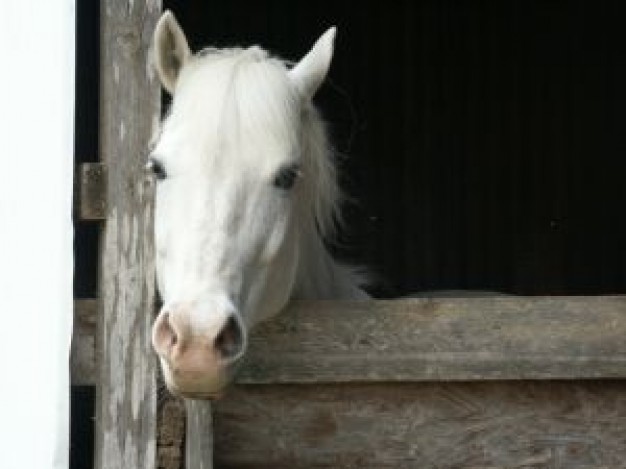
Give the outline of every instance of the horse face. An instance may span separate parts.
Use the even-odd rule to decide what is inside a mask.
[[[224,151],[217,160],[203,167],[207,155],[196,148],[189,148],[182,142],[170,144],[170,138],[178,139],[179,135],[170,135],[166,125],[160,142],[155,148],[151,162],[166,176],[156,183],[155,242],[157,255],[157,278],[164,305],[154,326],[153,343],[163,362],[170,387],[183,393],[206,394],[208,389],[220,389],[228,380],[234,366],[244,353],[248,328],[260,320],[282,309],[288,300],[295,276],[298,255],[297,246],[298,231],[294,213],[299,200],[299,164],[296,151],[288,147],[273,149],[275,157],[266,164],[253,168],[248,158],[260,158],[252,147],[267,148],[263,139],[252,139],[250,147],[242,144],[237,154]]]
[[[153,345],[160,358],[166,384],[174,393],[197,398],[212,398],[219,395],[228,382],[245,351],[248,331],[254,324],[280,311],[289,299],[296,276],[300,219],[306,191],[300,182],[303,166],[300,141],[302,108],[326,74],[332,48],[332,33],[291,71],[259,49],[215,51],[196,57],[191,56],[184,36],[171,14],[166,11],[155,31],[156,67],[163,86],[174,95],[171,112],[164,122],[148,163],[157,178],[155,220],[156,261],[158,285],[164,303],[153,328]],[[327,62],[320,59],[316,48],[328,57]]]

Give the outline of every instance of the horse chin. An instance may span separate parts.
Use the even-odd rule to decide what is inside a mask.
[[[184,377],[173,378],[168,366],[166,364],[163,368],[163,372],[165,384],[169,392],[176,397],[195,400],[205,400],[212,401],[220,399],[231,382],[233,378],[233,372],[227,368],[217,376],[201,377],[195,377],[191,380]]]
[[[171,382],[166,382],[166,387],[171,394],[177,397],[194,400],[202,400],[213,401],[221,399],[228,385],[227,383],[218,389],[184,389]]]

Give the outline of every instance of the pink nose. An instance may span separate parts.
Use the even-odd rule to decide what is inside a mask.
[[[233,314],[225,314],[210,327],[194,332],[189,320],[189,315],[182,311],[171,311],[164,310],[159,315],[153,327],[153,346],[163,362],[166,382],[172,391],[191,397],[210,397],[223,388],[229,379],[234,363],[243,355],[245,341],[241,324]]]

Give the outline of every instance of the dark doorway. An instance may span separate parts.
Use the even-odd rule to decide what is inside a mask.
[[[382,278],[379,294],[388,295],[435,289],[489,289],[521,294],[593,294],[626,292],[626,224],[623,220],[626,206],[626,93],[626,32],[622,25],[623,12],[619,0],[601,2],[564,0],[513,2],[400,1],[396,2],[321,1],[304,4],[277,0],[212,2],[166,1],[164,7],[173,9],[194,47],[259,44],[284,57],[297,60],[328,25],[338,25],[336,53],[329,81],[316,99],[328,121],[340,158],[344,188],[359,202],[345,207],[349,222],[336,249],[344,257],[371,267]]]
[[[76,32],[75,117],[74,156],[75,164],[98,161],[99,95],[99,2],[80,0],[76,2]],[[73,386],[71,390],[71,402],[70,469],[92,469],[94,452],[94,401],[95,391],[93,386]],[[81,222],[75,216],[74,225],[74,298],[79,299],[97,297],[98,250],[100,226],[94,222]]]

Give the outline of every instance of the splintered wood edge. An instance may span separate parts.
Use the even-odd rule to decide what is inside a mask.
[[[626,378],[626,296],[599,296],[595,297],[545,297],[445,298],[384,300],[361,302],[328,301],[296,303],[278,317],[261,325],[251,334],[248,354],[236,380],[240,383],[393,382],[541,379],[592,379]],[[75,333],[71,359],[73,384],[95,384],[94,332],[97,304],[96,300],[77,300],[75,304]]]

